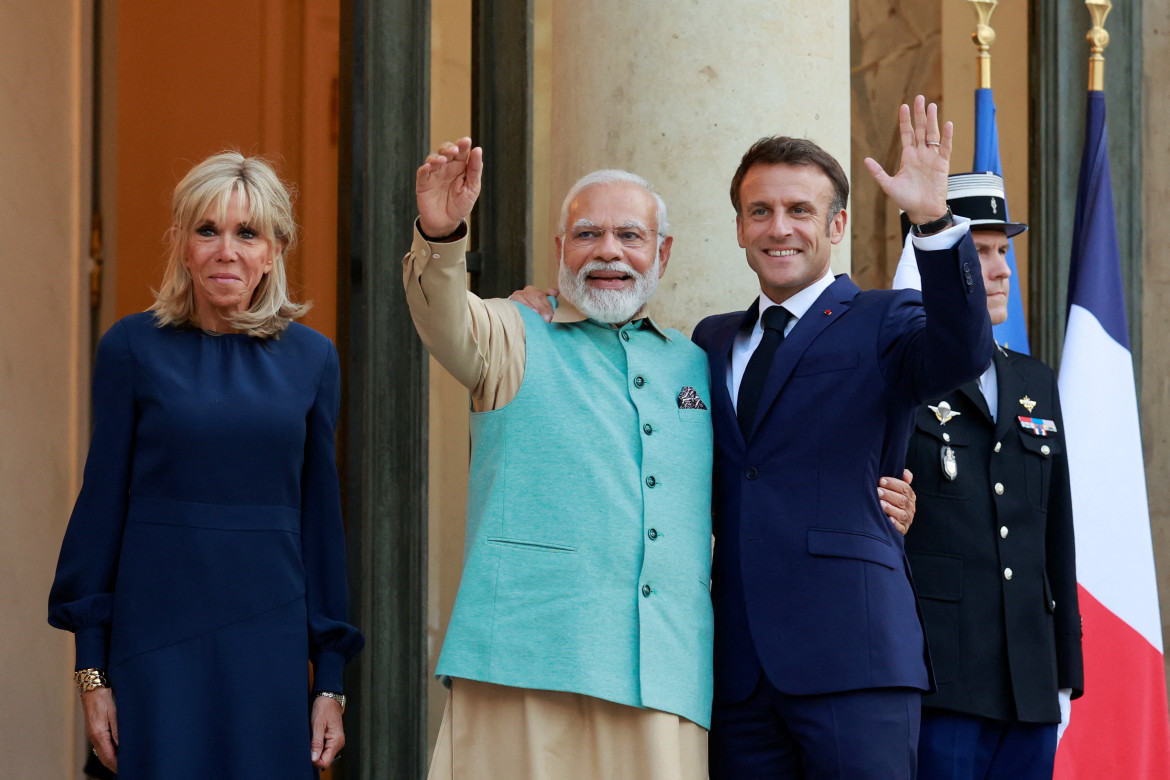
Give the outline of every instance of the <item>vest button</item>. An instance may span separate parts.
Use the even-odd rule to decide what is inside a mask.
[[[653,476],[649,476],[645,479],[645,483],[648,487],[652,488],[656,486],[657,482],[656,478]]]
[[[651,587],[647,584],[642,586],[641,592],[644,597],[648,597],[651,595],[652,591]]]
[[[641,376],[636,376],[633,381],[634,387],[641,388],[645,383],[645,379]]]
[[[755,480],[758,476],[758,472],[757,468],[753,466],[748,468],[745,472],[745,477],[749,480]]]
[[[650,528],[647,534],[648,538],[653,541],[658,537],[658,533],[655,528]]]
[[[623,341],[629,342],[631,337],[630,336],[629,332],[625,330],[621,331],[621,337]]]
[[[653,431],[652,426],[648,423],[643,425],[643,430],[646,435],[651,435]]]

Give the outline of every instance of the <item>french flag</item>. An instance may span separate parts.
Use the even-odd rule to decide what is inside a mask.
[[[1057,749],[1055,777],[1061,780],[1098,780],[1102,778],[1170,778],[1170,740],[1161,628],[1132,360],[1128,335],[1106,141],[1104,93],[1088,92],[1087,128],[1078,190],[1069,286],[1067,327],[1059,378],[1073,501],[1079,598],[1083,625],[1084,695],[1073,703],[1070,723]]]

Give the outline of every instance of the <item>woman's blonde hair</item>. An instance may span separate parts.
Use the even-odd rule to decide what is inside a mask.
[[[172,219],[168,234],[169,247],[164,278],[151,308],[157,325],[194,326],[195,302],[192,280],[184,258],[188,236],[202,223],[209,210],[216,210],[218,222],[223,223],[231,196],[238,192],[249,214],[248,224],[268,241],[273,255],[272,270],[261,278],[247,310],[232,315],[231,321],[242,333],[261,338],[279,337],[292,321],[304,315],[312,304],[293,302],[289,296],[284,257],[295,247],[297,228],[292,212],[292,197],[269,163],[261,157],[247,157],[236,151],[223,151],[208,158],[193,167],[176,186],[172,201]]]

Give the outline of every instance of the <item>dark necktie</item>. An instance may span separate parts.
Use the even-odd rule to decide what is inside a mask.
[[[743,436],[747,439],[758,408],[765,382],[776,351],[784,337],[784,330],[790,317],[789,312],[781,306],[772,306],[765,310],[762,318],[763,336],[748,362],[741,381],[737,404],[737,416]]]

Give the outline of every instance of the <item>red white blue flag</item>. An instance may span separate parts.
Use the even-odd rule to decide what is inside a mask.
[[[1070,723],[1058,748],[1055,777],[1061,780],[1099,780],[1103,778],[1170,778],[1170,725],[1168,721],[1162,636],[1132,359],[1128,334],[1106,140],[1104,93],[1089,91],[1084,153],[1078,190],[1068,298],[1068,320],[1059,380],[1073,500],[1079,599],[1083,624],[1084,696],[1073,702]]]

